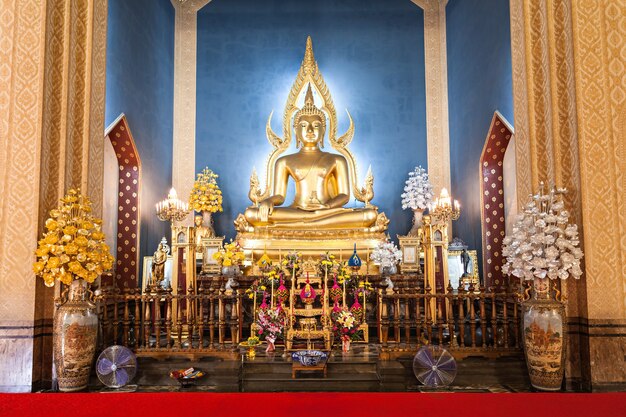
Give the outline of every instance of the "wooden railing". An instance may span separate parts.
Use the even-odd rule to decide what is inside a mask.
[[[120,344],[132,348],[138,355],[153,356],[166,356],[183,353],[198,354],[232,354],[241,338],[243,316],[241,291],[227,293],[224,289],[206,288],[200,286],[197,291],[190,287],[186,292],[180,287],[175,295],[171,289],[150,288],[143,293],[134,289],[122,291],[109,289],[102,291],[97,297],[100,313],[103,345]]]
[[[200,283],[197,290],[178,288],[175,295],[171,289],[148,288],[143,294],[139,289],[117,290],[103,290],[97,295],[103,346],[121,344],[130,347],[139,355],[160,357],[180,354],[230,356],[236,351],[238,343],[249,336],[252,319],[252,301],[244,296],[244,290],[255,277],[245,277],[240,280],[241,286],[237,291],[224,291],[224,277],[215,276]],[[519,352],[520,316],[516,293],[510,290],[491,290],[484,287],[454,290],[450,286],[445,293],[440,289],[433,291],[428,287],[424,288],[416,277],[399,275],[392,278],[396,285],[393,291],[377,288],[374,295],[368,301],[368,324],[370,328],[370,342],[380,344],[382,358],[390,358],[413,352],[420,346],[428,343],[441,345],[462,355],[505,355]],[[369,281],[379,288],[380,276],[370,276]]]
[[[434,293],[430,288],[390,292],[378,290],[377,328],[383,356],[398,356],[401,352],[412,351],[425,344],[434,344],[443,346],[464,356],[479,354],[490,356],[520,353],[520,315],[516,292],[508,290],[496,290],[470,286],[467,290],[460,287],[458,291],[448,287],[445,293],[440,289]]]

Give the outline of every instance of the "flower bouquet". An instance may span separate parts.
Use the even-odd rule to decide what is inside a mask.
[[[170,372],[170,377],[180,383],[181,387],[185,388],[193,385],[199,379],[206,374],[201,370],[190,367],[192,368],[175,370]]]
[[[577,279],[583,274],[580,264],[583,254],[582,250],[578,247],[579,243],[577,224],[568,224],[569,213],[565,210],[562,195],[566,190],[553,188],[548,194],[544,194],[542,188],[539,194],[533,196],[520,215],[518,215],[511,234],[506,236],[503,241],[502,255],[506,257],[506,261],[502,268],[504,274],[515,276],[524,280],[545,279],[566,279],[571,276]]]
[[[356,275],[353,274],[352,269],[348,265],[347,261],[343,261],[338,263],[336,269],[337,279],[338,283],[342,285],[345,283],[345,287],[352,287],[356,285]]]
[[[335,256],[328,252],[324,252],[326,253],[321,254],[317,266],[318,273],[320,277],[326,277],[333,274],[333,272],[337,269],[338,263],[335,259]]]
[[[247,289],[246,288],[245,295],[250,299],[255,299],[255,295],[263,295],[267,289],[266,285],[259,280],[257,279],[252,282],[251,286]]]
[[[393,242],[380,242],[373,251],[371,255],[371,260],[378,264],[383,274],[395,274],[397,271],[397,264],[402,261],[402,253]]]
[[[367,298],[371,295],[373,289],[372,284],[368,281],[360,281],[354,290],[354,297],[358,299],[358,298],[362,298],[366,299]]]
[[[222,267],[222,274],[228,277],[225,288],[228,291],[235,289],[240,285],[236,280],[235,277],[240,274],[240,266],[245,258],[243,250],[238,243],[231,240],[231,242],[223,246],[220,250],[213,254],[213,258],[217,260]]]
[[[81,194],[79,189],[70,189],[66,195],[60,200],[62,204],[56,209],[50,210],[50,216],[45,223],[46,230],[42,239],[38,241],[38,247],[35,252],[37,259],[33,266],[33,270],[35,274],[42,277],[46,286],[51,287],[56,279],[67,285],[71,284],[73,280],[82,279],[88,283],[93,283],[104,271],[112,268],[114,260],[105,241],[105,236],[102,230],[102,220],[95,218],[91,213],[91,203],[89,199]]]
[[[216,180],[219,176],[208,168],[204,168],[202,172],[197,174],[197,178],[193,185],[189,198],[189,206],[191,209],[202,213],[203,221],[206,225],[210,237],[216,236],[213,227],[213,221],[211,217],[213,213],[219,212],[223,211],[222,204],[223,197]]]
[[[247,349],[246,357],[249,359],[254,359],[256,355],[256,347],[260,345],[261,343],[259,337],[255,336],[251,336],[244,342],[239,343],[239,346],[244,348]]]
[[[198,212],[208,212],[213,213],[223,211],[222,204],[222,193],[216,181],[218,175],[208,168],[204,168],[202,172],[197,174],[197,178],[194,184],[189,197],[189,207]]]
[[[238,243],[231,240],[231,242],[225,245],[219,250],[213,254],[213,259],[217,260],[223,268],[224,267],[239,266],[244,261],[245,257],[243,250]]]
[[[279,304],[276,308],[260,309],[256,323],[257,331],[258,336],[263,337],[268,344],[266,351],[271,352],[275,350],[275,346],[274,344],[277,339],[283,337],[283,333],[286,322],[286,316],[285,312]]]
[[[281,263],[284,270],[294,279],[301,267],[301,254],[297,252],[289,252],[284,258]]]
[[[432,200],[434,196],[433,187],[428,178],[428,174],[421,166],[417,166],[413,171],[409,173],[409,177],[406,181],[404,191],[401,195],[402,199],[402,206],[403,210],[409,208],[414,211],[413,225],[408,234],[410,236],[416,235],[418,230],[421,225],[423,212]]]
[[[348,352],[350,347],[350,342],[353,340],[358,340],[358,329],[360,325],[360,321],[355,317],[353,313],[345,309],[339,309],[336,304],[331,314],[331,318],[333,325],[332,329],[334,334],[342,343],[342,352]]]

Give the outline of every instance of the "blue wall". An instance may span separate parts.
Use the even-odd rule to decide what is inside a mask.
[[[454,235],[463,239],[471,249],[477,249],[482,264],[479,170],[480,157],[494,111],[498,109],[509,122],[513,123],[512,77],[509,12],[509,2],[501,0],[450,0],[447,6],[447,39],[449,107],[452,195],[462,203],[462,216],[454,225]]]
[[[347,129],[348,123],[344,108],[349,110],[355,122],[355,136],[350,148],[356,155],[361,183],[370,162],[375,176],[375,201],[391,220],[390,235],[403,234],[410,228],[411,212],[401,210],[401,194],[408,172],[418,165],[426,166],[426,147],[423,18],[422,10],[407,0],[324,0],[312,2],[297,0],[212,0],[198,15],[196,171],[208,166],[220,175],[219,182],[224,194],[224,212],[216,215],[216,232],[234,238],[233,219],[251,204],[247,198],[251,170],[254,165],[262,178],[266,158],[272,149],[265,137],[265,125],[270,112],[274,108],[273,128],[282,135],[282,115],[287,97],[303,57],[307,35],[311,35],[316,59],[332,94],[339,118],[339,135]],[[326,138],[326,150],[331,149]]]
[[[169,236],[169,225],[158,220],[154,213],[154,204],[166,196],[172,182],[172,158],[174,46],[174,10],[169,0],[108,0],[108,21],[106,67],[106,96],[105,125],[112,123],[121,113],[125,113],[138,150],[142,165],[140,202],[141,208],[140,256],[152,255],[162,236]]]

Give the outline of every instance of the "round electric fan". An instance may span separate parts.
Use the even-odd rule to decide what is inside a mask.
[[[105,349],[99,356],[96,365],[96,370],[99,380],[106,386],[110,388],[121,388],[130,382],[135,377],[137,366],[137,361],[135,356],[131,350],[126,347],[117,345],[113,345]]]
[[[432,388],[444,386],[448,386],[455,378],[457,371],[456,361],[452,355],[445,349],[438,346],[423,346],[418,351],[413,360],[413,371],[418,380],[427,387]]]

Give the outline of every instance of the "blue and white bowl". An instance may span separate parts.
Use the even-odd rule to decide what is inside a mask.
[[[301,351],[297,351],[292,354],[292,358],[294,361],[298,361],[304,366],[316,366],[321,360],[326,358],[327,354],[323,352],[316,350],[303,350]]]

